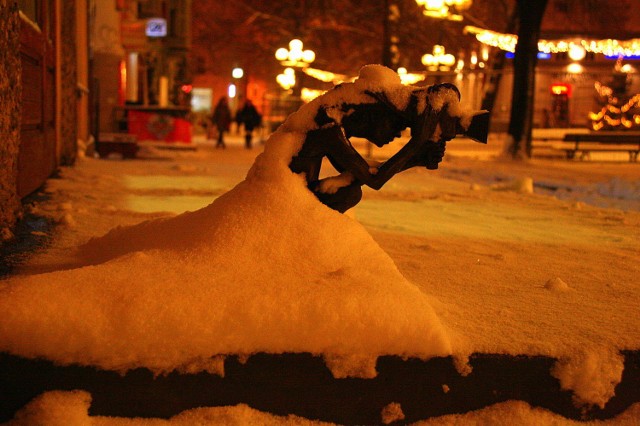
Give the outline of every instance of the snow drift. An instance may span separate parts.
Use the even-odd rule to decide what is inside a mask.
[[[429,297],[404,278],[388,256],[359,223],[324,206],[307,190],[304,177],[293,174],[287,166],[302,144],[306,130],[313,127],[314,105],[308,104],[271,137],[244,181],[203,209],[115,230],[80,247],[73,268],[37,275],[16,277],[0,283],[0,350],[27,358],[44,357],[60,364],[77,364],[122,371],[144,366],[159,374],[177,369],[220,371],[219,355],[236,354],[303,352],[323,355],[336,376],[374,377],[376,356],[389,355],[426,358],[451,354],[450,340],[429,303]],[[381,81],[402,96],[399,80],[388,81],[387,70],[370,66],[362,76],[340,93],[357,93]]]

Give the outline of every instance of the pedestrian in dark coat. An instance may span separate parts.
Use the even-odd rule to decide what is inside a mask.
[[[245,146],[248,150],[252,148],[252,142],[253,130],[261,124],[262,117],[250,99],[247,99],[244,105],[236,115],[236,121],[240,126],[240,124],[244,125],[245,133]]]
[[[232,118],[227,99],[224,95],[219,101],[216,106],[214,110],[212,118],[212,122],[216,125],[218,132],[218,137],[216,145],[216,148],[226,148],[224,140],[224,135],[229,129]]]

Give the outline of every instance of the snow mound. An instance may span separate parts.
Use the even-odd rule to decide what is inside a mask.
[[[505,182],[498,183],[491,185],[492,189],[500,191],[512,191],[521,193],[526,194],[532,194],[534,191],[534,183],[532,178],[528,177],[521,177],[523,178],[518,178]]]
[[[304,177],[293,174],[287,166],[304,141],[304,132],[287,131],[284,124],[270,139],[243,182],[202,209],[169,218],[147,221],[131,227],[118,228],[80,247],[72,268],[43,274],[15,277],[0,283],[0,350],[24,357],[44,357],[60,364],[77,364],[122,371],[144,366],[157,373],[201,368],[211,372],[220,370],[220,355],[239,354],[301,352],[323,355],[336,377],[374,377],[376,357],[383,355],[426,358],[451,354],[450,342],[426,295],[401,275],[393,262],[359,223],[322,205],[306,187]]]
[[[92,398],[87,391],[50,391],[38,396],[21,409],[7,426],[25,426],[45,424],[51,426],[86,425],[115,426],[150,426],[235,425],[288,426],[326,426],[334,424],[292,415],[281,416],[259,411],[244,404],[221,407],[206,407],[187,410],[168,419],[148,418],[132,418],[97,416],[89,416],[89,410]],[[556,425],[577,426],[587,424],[626,426],[636,425],[640,414],[640,404],[634,404],[614,419],[589,422],[570,420],[542,408],[534,407],[522,401],[507,401],[463,414],[451,414],[415,422],[412,426],[463,425],[489,425],[496,426],[527,425]],[[399,403],[390,403],[381,411],[381,423],[386,424],[402,421],[405,416]]]
[[[557,277],[549,280],[545,283],[545,289],[552,291],[565,292],[571,290],[567,283],[566,283],[561,279]]]
[[[10,279],[0,286],[0,310],[6,313],[0,321],[0,350],[27,357],[44,357],[62,364],[94,365],[106,369],[125,370],[143,366],[162,373],[220,354],[303,352],[327,355],[357,355],[365,357],[393,354],[426,358],[450,353],[449,342],[424,293],[406,280],[360,224],[320,204],[304,185],[302,178],[287,172],[269,180],[248,179],[205,208],[168,219],[145,222],[132,227],[116,229],[82,247],[80,268]]]
[[[74,391],[52,391],[44,393],[33,400],[19,411],[8,426],[46,425],[51,426],[86,425],[118,426],[129,425],[151,426],[160,425],[182,426],[203,425],[250,425],[273,426],[317,426],[330,425],[330,423],[315,421],[292,415],[280,416],[258,411],[244,404],[239,404],[235,406],[208,408],[197,408],[185,411],[169,419],[147,418],[131,418],[99,416],[89,416],[89,410],[92,399],[91,395],[85,391],[76,390]]]
[[[624,357],[617,352],[603,348],[599,350],[584,350],[567,358],[561,359],[557,362],[551,372],[560,382],[562,389],[574,391],[573,400],[578,405],[598,405],[601,409],[615,394],[615,388],[621,381],[624,368]]]

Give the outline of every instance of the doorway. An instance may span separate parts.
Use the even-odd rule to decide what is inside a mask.
[[[18,196],[22,198],[39,188],[56,168],[56,54],[55,48],[56,28],[56,12],[57,0],[19,0],[18,4],[20,9],[21,26],[20,31],[20,53],[22,69],[22,111],[20,135],[21,140],[18,158]]]

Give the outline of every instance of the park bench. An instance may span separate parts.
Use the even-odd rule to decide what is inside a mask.
[[[564,135],[563,142],[571,142],[574,146],[562,148],[566,153],[568,159],[572,159],[576,157],[576,153],[580,155],[580,159],[588,158],[590,152],[597,151],[627,151],[629,155],[629,161],[636,162],[640,151],[640,132],[629,132],[599,131],[601,132],[577,133],[569,133]]]
[[[101,159],[112,153],[117,153],[121,154],[123,158],[134,158],[139,150],[137,139],[135,135],[123,133],[100,133],[96,143],[96,151]]]

